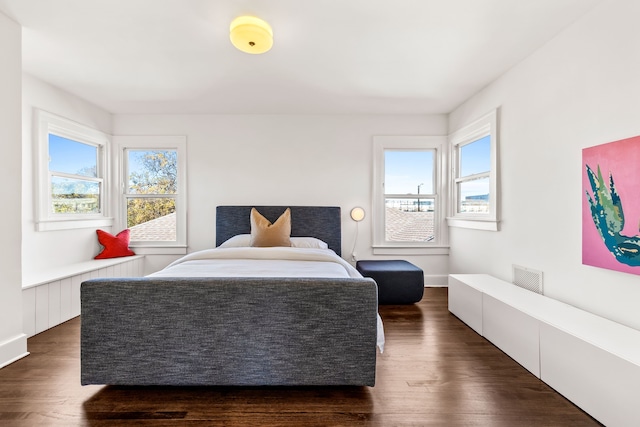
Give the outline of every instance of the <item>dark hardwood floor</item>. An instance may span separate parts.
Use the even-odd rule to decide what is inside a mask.
[[[138,387],[80,386],[79,317],[29,339],[28,345],[31,355],[0,370],[0,426],[192,426],[209,425],[232,426],[578,426],[596,426],[600,424],[531,374],[447,311],[447,288],[427,288],[422,302],[411,306],[380,306],[380,313],[385,323],[386,347],[384,354],[378,356],[377,382],[375,387],[270,388],[174,387]]]

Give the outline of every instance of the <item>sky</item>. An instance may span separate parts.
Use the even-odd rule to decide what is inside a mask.
[[[434,150],[414,150],[410,151],[396,150],[385,150],[385,194],[432,194],[437,190],[433,188],[434,176]],[[77,142],[54,134],[49,134],[49,169],[55,171],[76,174],[83,174],[82,170],[95,170],[97,159],[97,147]],[[463,176],[490,170],[490,136],[461,147],[463,161],[461,170]],[[465,185],[463,196],[488,192],[488,184],[484,180],[470,182]],[[134,172],[140,169],[140,164],[136,158],[139,153],[131,154],[129,161],[130,172]]]
[[[435,152],[432,150],[416,151],[385,150],[385,194],[416,194],[420,185],[420,194],[433,194],[434,156]]]
[[[462,159],[460,176],[463,177],[480,173],[490,171],[491,167],[490,148],[490,135],[487,136],[461,147],[461,157]],[[468,181],[461,184],[460,192],[461,200],[463,200],[467,197],[473,195],[482,195],[489,194],[490,190],[489,187],[490,183],[488,178],[478,180]]]
[[[95,177],[95,174],[89,175],[84,171],[88,170],[95,171],[97,163],[97,147],[76,141],[53,134],[49,134],[49,170],[59,172]],[[141,150],[134,150],[129,157],[129,169],[131,173],[141,171],[143,168],[142,162],[138,159],[147,151]]]
[[[97,147],[81,143],[53,134],[49,134],[49,170],[73,174],[79,174],[87,176],[96,176],[82,173],[83,170],[91,170],[95,172],[97,161]]]
[[[461,156],[463,160],[461,170],[461,176],[466,176],[478,173],[485,172],[490,170],[490,135],[487,136],[461,147]]]
[[[434,169],[434,150],[385,150],[385,194],[417,194],[420,184],[420,194],[431,194],[436,191],[433,187]],[[465,176],[488,171],[490,170],[490,136],[486,136],[462,147],[461,152],[462,160],[461,175]],[[478,180],[465,183],[463,190],[463,198],[469,195],[487,194],[489,191],[488,180]]]

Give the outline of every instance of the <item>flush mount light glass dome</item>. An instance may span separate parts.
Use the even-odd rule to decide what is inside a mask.
[[[269,51],[273,45],[273,32],[269,24],[259,18],[251,16],[242,16],[233,20],[230,25],[230,39],[233,45],[238,49],[244,52],[252,54],[260,54]]]

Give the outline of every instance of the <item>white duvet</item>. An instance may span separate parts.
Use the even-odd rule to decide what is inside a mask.
[[[162,270],[149,275],[149,277],[286,277],[362,278],[362,276],[353,266],[337,255],[334,251],[327,249],[283,247],[257,248],[252,247],[235,247],[203,250],[189,254],[175,261]],[[382,320],[378,314],[377,321],[377,345],[383,351],[385,341]]]
[[[251,247],[241,247],[239,248],[220,248],[204,250],[189,254],[175,261],[164,269],[151,275],[155,277],[200,277],[204,276],[231,277],[243,276],[254,277],[346,277],[358,278],[362,275],[350,264],[340,257],[333,250],[310,248],[278,247],[261,248]]]

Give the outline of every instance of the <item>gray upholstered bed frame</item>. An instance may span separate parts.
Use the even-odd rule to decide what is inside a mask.
[[[81,291],[81,384],[144,385],[218,385],[251,386],[336,385],[373,386],[375,382],[377,319],[377,288],[373,279],[315,278],[148,278],[94,279],[82,283]],[[315,207],[305,213],[306,207],[292,208],[292,226],[296,231],[296,219],[305,218],[307,230],[299,232],[328,241],[326,226],[340,222],[340,208]],[[217,234],[228,235],[220,224],[250,221],[247,207],[217,207]],[[273,212],[262,207],[261,213],[273,221],[286,207],[273,207]],[[247,229],[230,225],[233,235]],[[339,249],[340,241],[327,242]],[[319,212],[319,222],[311,212],[315,210]],[[218,236],[218,244],[226,239]]]

